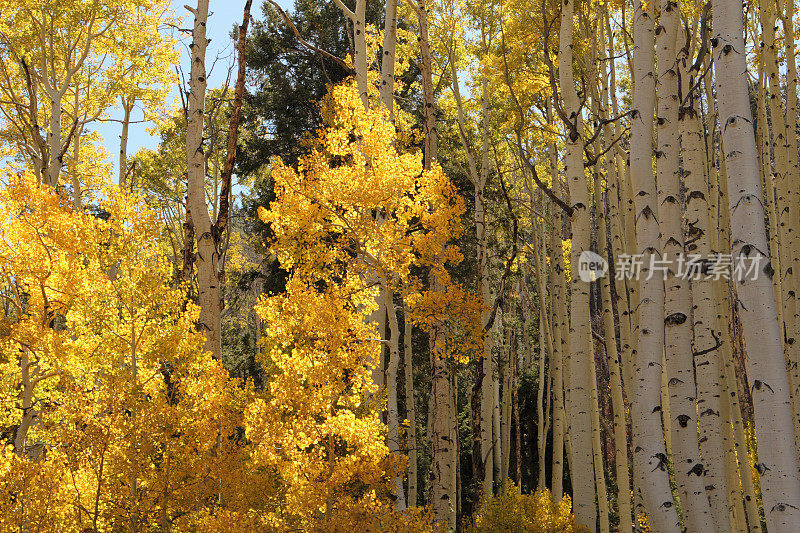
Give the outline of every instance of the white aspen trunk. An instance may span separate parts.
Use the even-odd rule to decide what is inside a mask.
[[[483,354],[480,363],[482,367],[481,372],[482,376],[480,406],[481,459],[484,473],[482,491],[485,497],[493,496],[494,478],[493,474],[494,466],[492,446],[492,360],[493,336],[488,332],[485,336]],[[475,186],[475,215],[477,238],[478,288],[485,310],[482,316],[482,324],[487,324],[489,319],[491,299],[488,276],[488,254],[486,232],[486,219],[483,175],[481,175],[479,184]]]
[[[537,288],[540,317],[539,327],[541,331],[540,342],[546,345],[546,349],[540,350],[540,355],[538,369],[539,376],[537,397],[538,433],[537,437],[538,451],[538,489],[545,489],[546,467],[546,442],[547,436],[546,419],[550,414],[545,409],[544,402],[546,383],[546,354],[550,353],[551,363],[551,373],[553,365],[553,350],[550,323],[548,317],[545,293],[545,288],[547,284],[545,231],[542,225],[537,225],[537,242],[540,242],[539,248],[536,252],[536,272]]]
[[[794,1],[778,1],[780,14],[784,31],[784,61],[786,65],[786,142],[788,150],[788,175],[793,178],[793,186],[797,186],[797,180],[800,175],[800,163],[798,159],[798,139],[797,132],[798,106],[797,83],[798,78],[795,53],[795,34],[793,24],[796,6]],[[794,340],[800,341],[800,305],[797,301],[797,292],[800,288],[800,279],[797,274],[800,270],[800,191],[795,190],[796,194],[791,195],[791,211],[795,215],[792,245],[792,269],[795,281],[795,314],[793,318],[794,332],[792,336]],[[795,350],[800,350],[800,342],[795,342],[793,346],[795,359],[790,361],[790,391],[793,401],[796,448],[800,454],[800,358]]]
[[[501,427],[501,458],[502,456],[500,483],[501,487],[504,487],[509,478],[509,472],[511,445],[511,424],[512,372],[511,365],[516,365],[516,358],[513,352],[512,341],[512,328],[506,324],[505,343],[503,350],[504,355],[501,363],[502,373],[502,404]]]
[[[73,211],[81,211],[82,207],[82,189],[78,172],[80,159],[81,138],[83,126],[81,126],[75,129],[73,144],[73,149],[72,174],[71,178],[73,191]]]
[[[383,49],[381,61],[381,74],[380,95],[382,104],[386,107],[389,113],[390,120],[394,122],[394,95],[395,61],[397,38],[397,0],[386,0],[384,32]]]
[[[726,496],[727,492],[724,461],[722,389],[724,374],[719,355],[719,341],[725,333],[717,330],[714,318],[716,314],[713,280],[703,274],[693,278],[691,283],[693,307],[693,353],[697,387],[697,408],[702,446],[702,482],[709,500],[715,531],[729,531],[731,527]],[[686,215],[687,231],[686,253],[697,254],[702,258],[710,258],[712,253],[710,230],[713,226],[709,219],[709,192],[706,182],[702,126],[695,104],[695,93],[687,94],[690,87],[696,83],[698,72],[687,65],[688,58],[684,53],[679,60],[684,99],[688,98],[687,103],[680,108],[678,119],[681,137],[681,151],[687,199]]]
[[[62,148],[63,144],[62,135],[62,107],[63,91],[46,86],[46,91],[50,99],[51,107],[50,122],[48,132],[48,151],[49,157],[47,167],[47,184],[54,188],[58,185],[62,162]]]
[[[133,100],[122,99],[122,132],[119,137],[119,186],[126,190],[130,185],[128,183],[128,130],[131,120],[131,112],[133,109]]]
[[[698,445],[698,433],[695,378],[692,356],[691,324],[689,320],[692,304],[689,282],[685,275],[677,275],[685,263],[681,197],[678,93],[677,40],[680,14],[678,4],[672,0],[662,0],[659,26],[656,35],[658,117],[657,122],[658,146],[656,157],[661,249],[668,266],[665,284],[665,351],[670,412],[665,419],[670,425],[672,454],[676,480],[681,500],[684,522],[687,531],[713,531],[714,527],[709,501],[704,488],[704,468]]]
[[[591,363],[591,390],[590,397],[591,401],[592,439],[592,447],[595,485],[599,514],[599,529],[600,533],[607,533],[610,531],[609,517],[609,503],[605,479],[605,469],[603,459],[603,455],[600,428],[600,410],[598,404],[598,393],[596,375],[596,366],[593,358]]]
[[[502,445],[500,397],[500,378],[502,353],[498,353],[497,357],[492,358],[490,387],[492,406],[492,447],[494,478],[499,490],[501,490],[503,481],[502,476],[502,460],[503,450]],[[502,321],[501,308],[495,321],[493,329],[492,335],[498,336]],[[502,345],[500,349],[502,352]]]
[[[417,506],[418,486],[418,455],[416,429],[416,412],[413,374],[412,327],[409,317],[409,308],[404,304],[404,369],[406,404],[406,416],[408,423],[407,433],[408,451],[408,489],[407,504],[409,508]]]
[[[387,311],[390,335],[389,344],[389,354],[386,373],[387,397],[387,422],[388,428],[387,441],[389,452],[400,455],[399,416],[397,389],[397,382],[400,356],[399,339],[399,327],[396,312],[393,301],[394,292],[388,286],[384,286],[384,306]],[[406,504],[402,475],[396,475],[393,481],[395,501],[394,503],[397,510],[405,510]]]
[[[574,512],[578,522],[595,531],[596,518],[591,429],[592,425],[590,395],[591,391],[593,348],[589,311],[589,284],[579,278],[578,269],[581,253],[590,249],[591,241],[590,200],[584,168],[581,112],[573,74],[573,46],[574,0],[563,0],[558,55],[560,88],[566,115],[572,123],[572,127],[568,128],[564,162],[572,209],[571,277],[570,288],[571,297],[569,338],[570,350],[567,357],[569,361],[569,390],[568,430],[573,450],[570,456],[570,468],[573,491]]]
[[[563,494],[564,444],[565,422],[565,404],[563,382],[564,345],[562,338],[563,327],[561,322],[564,315],[565,286],[562,243],[559,231],[553,227],[551,255],[551,260],[554,265],[551,275],[551,284],[554,288],[553,309],[553,344],[552,367],[551,371],[553,383],[553,439],[551,491],[555,501],[561,501]],[[557,178],[551,183],[558,183]]]
[[[613,413],[613,433],[615,453],[615,468],[619,522],[619,532],[632,533],[632,519],[631,490],[629,476],[627,429],[620,363],[616,339],[609,276],[600,279],[605,347],[605,352],[609,370],[609,383]],[[600,191],[600,184],[596,183],[595,197],[598,215],[598,248],[601,252],[607,245],[606,221]],[[606,166],[607,177],[614,173],[614,164],[606,158]],[[613,200],[607,199],[608,204]],[[606,254],[607,261],[610,256]]]
[[[759,13],[761,21],[763,45],[761,53],[766,76],[769,82],[768,95],[768,102],[770,113],[772,146],[774,161],[773,178],[776,185],[777,199],[776,212],[778,216],[777,223],[778,248],[770,254],[780,259],[773,266],[778,275],[780,288],[780,300],[776,302],[779,308],[778,315],[783,325],[783,350],[789,364],[790,381],[796,386],[800,383],[800,375],[797,368],[800,363],[800,342],[796,342],[797,338],[797,301],[796,297],[797,279],[794,268],[795,256],[795,243],[800,225],[797,210],[798,195],[797,176],[789,174],[789,164],[790,156],[789,135],[782,104],[784,98],[781,84],[780,71],[785,65],[779,58],[778,43],[776,36],[777,23],[776,16],[776,2],[765,2],[759,2]],[[796,393],[792,399],[794,415],[793,420],[797,428],[800,428],[798,399]],[[798,158],[794,146],[794,160]]]
[[[723,434],[723,443],[725,450],[727,488],[729,520],[732,524],[731,531],[742,533],[747,530],[743,507],[742,499],[747,503],[749,516],[757,518],[751,522],[751,531],[760,531],[761,522],[753,485],[751,468],[738,397],[738,387],[732,352],[733,336],[733,324],[731,316],[731,293],[728,280],[720,279],[714,282],[714,299],[717,307],[716,330],[722,333],[719,354],[725,377],[723,384],[723,395],[729,399],[722,402]],[[720,159],[720,165],[711,166],[709,184],[709,216],[712,226],[718,227],[718,231],[711,233],[711,249],[716,250],[727,248],[730,232],[730,219],[727,208],[728,202],[728,194],[727,177],[724,159]],[[714,100],[710,96],[710,76],[705,80],[710,113],[715,115]],[[716,153],[713,136],[709,153]],[[716,122],[712,118],[709,131],[714,132]],[[719,153],[724,153],[721,141],[718,136]],[[737,465],[737,455],[744,460]],[[738,423],[739,429],[734,431],[731,426],[735,428]],[[746,494],[753,495],[749,499]]]
[[[25,457],[25,446],[27,434],[32,424],[34,416],[33,399],[33,394],[35,382],[31,374],[31,369],[34,365],[30,360],[29,349],[23,348],[20,355],[20,361],[22,392],[21,399],[22,417],[15,433],[14,442],[15,453],[21,457]]]
[[[652,4],[645,6],[642,1],[637,1],[634,14],[634,29],[633,72],[634,88],[631,124],[630,159],[631,179],[636,215],[636,251],[643,256],[640,276],[639,324],[636,357],[634,368],[631,415],[634,431],[634,468],[650,523],[654,531],[675,533],[679,531],[678,517],[671,493],[666,450],[661,417],[661,396],[662,356],[664,344],[664,283],[660,273],[651,271],[651,261],[660,259],[659,242],[660,231],[655,178],[653,171],[653,140],[655,85],[654,25]]]
[[[433,372],[432,387],[430,399],[430,408],[433,414],[431,441],[432,460],[430,477],[431,481],[431,502],[436,522],[452,531],[456,524],[456,500],[455,487],[452,482],[455,476],[455,465],[452,460],[452,449],[455,445],[452,438],[449,365],[445,359],[437,353],[437,346],[444,342],[441,337],[445,334],[443,330],[443,324],[437,324],[430,330],[432,347],[431,362]],[[432,286],[438,285],[435,281]]]
[[[200,306],[198,329],[204,333],[206,339],[204,348],[219,360],[221,354],[221,309],[220,286],[218,265],[219,253],[215,245],[212,233],[212,223],[206,202],[205,179],[205,160],[203,146],[205,99],[207,83],[205,65],[205,57],[208,41],[206,35],[206,27],[208,16],[209,0],[198,0],[197,9],[190,9],[194,15],[193,40],[190,76],[190,91],[187,98],[187,118],[186,151],[188,170],[187,195],[197,241],[195,263],[197,270],[198,292],[198,302]]]
[[[425,0],[417,0],[417,10],[420,38],[421,70],[426,71],[430,74],[422,76],[423,92],[431,95],[430,99],[424,101],[424,121],[423,125],[424,131],[424,152],[430,154],[434,154],[432,161],[436,160],[436,155],[437,149],[435,145],[438,138],[436,127],[434,93],[432,74],[432,62],[429,35],[429,28],[428,7]],[[359,0],[363,2],[366,0]]]
[[[627,243],[634,239],[632,223],[628,229],[626,212],[629,205],[632,213],[632,202],[626,192],[630,187],[621,182],[626,181],[626,166],[620,154],[621,149],[613,150],[610,143],[621,135],[620,121],[616,121],[613,132],[610,122],[603,125],[603,150],[607,152],[604,162],[608,185],[607,206],[613,259],[624,253],[634,253],[635,247]],[[635,280],[615,277],[614,283],[620,331],[620,349],[618,355],[620,359],[620,382],[624,378],[625,383],[632,384],[632,352],[633,344],[631,326],[631,312],[629,302],[630,287]],[[618,116],[618,108],[616,94],[615,52],[608,10],[604,8],[604,23],[600,28],[601,35],[607,43],[607,47],[600,47],[601,89],[601,105],[607,108],[611,96],[611,116]],[[623,410],[623,427],[627,426]],[[606,118],[610,118],[605,108]],[[600,246],[606,246],[604,240]],[[612,259],[610,254],[607,259]]]
[[[450,417],[449,424],[451,444],[449,461],[452,466],[450,470],[450,485],[452,489],[453,500],[451,520],[455,524],[460,512],[460,467],[458,459],[459,455],[460,445],[458,437],[458,415],[457,392],[458,388],[457,381],[458,377],[456,373],[453,360],[447,360],[450,379],[448,382],[448,388],[450,403],[450,407],[449,411]]]
[[[752,391],[756,430],[758,437],[762,495],[767,527],[774,532],[800,532],[800,481],[797,476],[798,462],[794,444],[791,404],[780,335],[768,264],[759,267],[757,278],[738,280],[736,284],[740,313],[748,355],[748,370]],[[769,261],[756,148],[748,91],[743,24],[742,3],[735,0],[714,0],[714,31],[713,50],[719,114],[727,173],[731,224],[731,249],[734,260],[760,255],[765,261]]]
[[[430,476],[431,484],[431,502],[436,522],[450,530],[454,530],[456,525],[457,500],[456,489],[457,471],[456,458],[453,448],[457,445],[453,431],[454,403],[451,395],[450,364],[439,354],[445,351],[440,347],[445,341],[445,325],[437,321],[430,330],[431,364],[433,373],[431,394],[429,402],[429,413],[433,414],[431,433],[431,450],[432,460]],[[425,170],[430,170],[432,165],[437,159],[437,136],[434,109],[435,105],[430,57],[430,45],[427,32],[427,10],[418,8],[417,13],[420,20],[420,45],[423,58],[421,68],[425,133],[423,166]],[[430,290],[435,293],[444,290],[436,276],[431,275]]]
[[[129,133],[130,118],[133,107],[133,99],[123,99],[122,105],[123,109],[122,128],[120,138],[119,163],[119,185],[124,189],[131,187],[127,182],[127,148]]]

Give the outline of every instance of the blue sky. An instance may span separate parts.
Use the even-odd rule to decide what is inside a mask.
[[[211,0],[208,27],[208,36],[211,40],[207,53],[206,68],[211,68],[214,58],[218,58],[214,67],[208,74],[209,88],[221,86],[226,78],[229,67],[235,63],[235,52],[230,33],[234,25],[242,22],[244,0]],[[101,134],[114,168],[114,176],[118,175],[118,158],[121,127],[120,122],[104,122],[93,124],[93,128]],[[133,155],[142,147],[154,149],[158,146],[158,137],[150,135],[147,130],[153,124],[145,122],[138,122],[130,125],[129,131],[128,154]],[[171,0],[176,14],[184,18],[183,27],[188,28],[192,27],[193,19],[183,5],[195,5],[196,0]],[[187,77],[189,63],[188,50],[189,36],[181,46],[181,66]],[[256,19],[262,18],[262,0],[253,0],[251,15]],[[294,0],[277,0],[284,9],[291,9]],[[179,96],[177,88],[167,98],[168,103]],[[111,112],[111,118],[118,118],[122,115],[118,108]],[[141,111],[137,111],[131,120],[143,120]]]

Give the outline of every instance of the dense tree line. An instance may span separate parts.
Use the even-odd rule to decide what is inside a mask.
[[[649,1],[298,0],[290,11],[273,1],[243,3],[242,22],[231,31],[235,51],[226,84],[209,88],[208,29],[215,3],[198,0],[181,20],[165,0],[0,1],[0,274],[0,529],[11,531],[637,531],[800,532],[800,284],[800,156],[794,1]],[[140,114],[158,135],[158,147],[128,154],[129,128]],[[93,131],[97,121],[119,121],[119,146]],[[119,173],[112,176],[108,146],[118,149]],[[185,73],[179,67],[181,40],[188,54]]]

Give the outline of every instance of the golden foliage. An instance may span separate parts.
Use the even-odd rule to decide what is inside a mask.
[[[571,502],[568,495],[559,502],[555,502],[547,489],[539,490],[532,494],[519,494],[515,485],[509,480],[502,494],[482,503],[481,507],[472,524],[468,526],[467,531],[473,533],[502,531],[512,533],[570,533],[589,532],[587,528],[576,524],[575,518],[571,513]]]

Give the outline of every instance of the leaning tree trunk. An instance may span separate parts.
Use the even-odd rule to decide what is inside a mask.
[[[712,41],[720,122],[725,150],[723,154],[728,175],[729,204],[731,220],[731,249],[734,262],[758,257],[763,260],[754,279],[743,278],[735,282],[748,356],[748,372],[751,385],[758,447],[763,504],[768,530],[775,532],[800,532],[800,482],[794,443],[791,405],[772,284],[757,156],[747,83],[747,69],[743,25],[742,2],[737,0],[713,0],[715,37]]]

